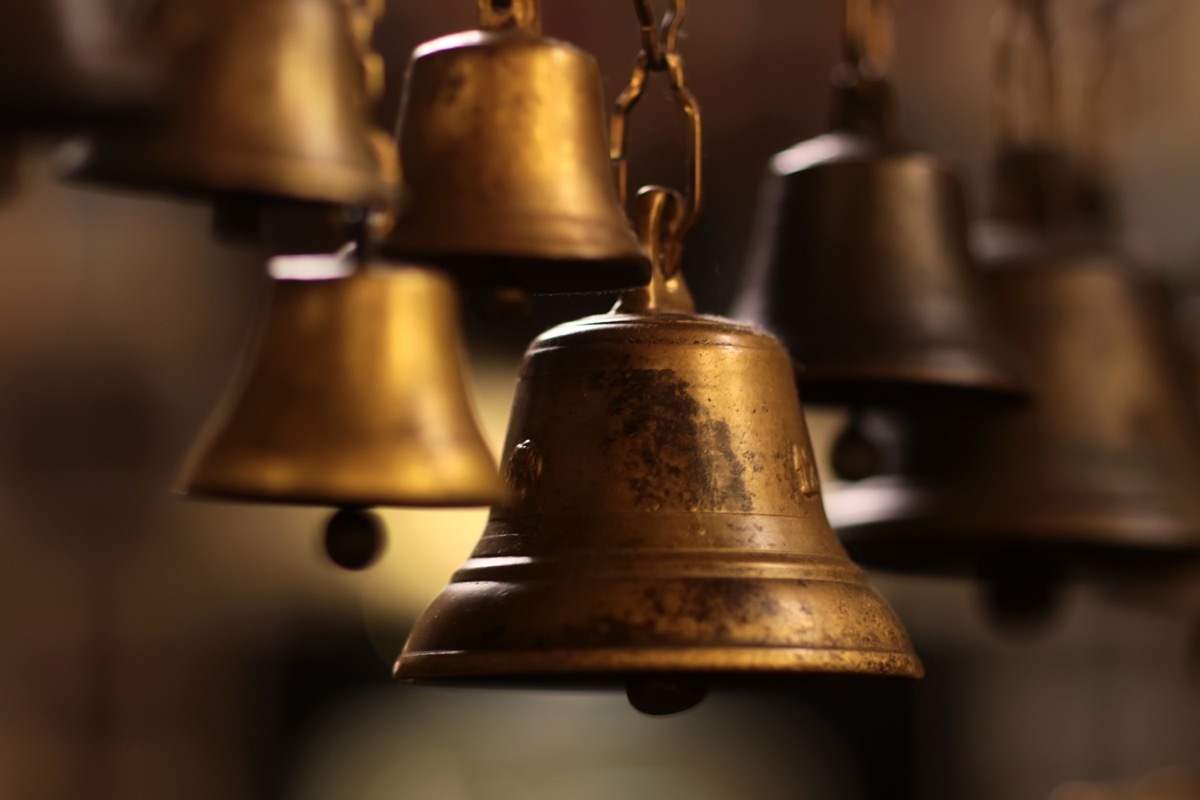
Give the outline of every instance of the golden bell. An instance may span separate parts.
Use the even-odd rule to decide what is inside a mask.
[[[146,112],[155,96],[155,76],[134,48],[131,36],[109,3],[92,0],[8,0],[0,11],[0,129],[20,133],[58,132],[82,124],[95,125],[137,112]]]
[[[406,202],[383,249],[391,257],[436,264],[472,281],[519,287],[536,292],[582,292],[623,289],[646,284],[650,274],[648,262],[618,201],[609,154],[605,110],[598,66],[592,57],[570,45],[518,28],[455,34],[426,43],[415,51],[408,73],[398,132],[400,157],[406,184]]]
[[[654,702],[638,695],[648,679],[718,673],[853,673],[917,677],[923,670],[898,619],[845,553],[826,521],[814,461],[788,355],[772,336],[728,320],[668,310],[687,306],[678,277],[654,289],[667,303],[641,292],[609,313],[551,328],[532,344],[521,366],[505,449],[511,503],[495,507],[474,553],[416,623],[394,670],[403,679],[530,680],[545,678],[631,678],[630,695],[639,708],[653,712]],[[650,312],[625,312],[646,303]]]
[[[879,441],[893,440],[891,474],[829,490],[830,517],[854,556],[870,566],[925,572],[994,573],[997,564],[1054,575],[1126,574],[1200,555],[1200,419],[1183,350],[1170,321],[1169,303],[1160,286],[1131,269],[1118,252],[1069,239],[1043,238],[1041,249],[1030,249],[1031,236],[1006,242],[1000,256],[983,255],[989,270],[983,275],[1005,331],[1023,356],[1035,403],[982,418],[945,409],[872,414]]]
[[[408,505],[421,506],[486,505],[504,498],[503,486],[474,418],[461,364],[456,292],[452,281],[438,272],[388,265],[345,273],[345,262],[334,257],[292,257],[273,260],[276,275],[256,350],[239,385],[211,421],[185,474],[187,494],[248,500],[336,506]]]
[[[892,146],[883,137],[851,130],[840,130],[800,143],[771,160],[760,203],[757,231],[747,271],[747,283],[734,307],[734,316],[760,324],[780,337],[801,368],[797,375],[808,402],[892,404],[949,395],[960,399],[1021,396],[1024,388],[1009,351],[987,309],[969,251],[967,210],[961,182],[951,168],[931,155]]]
[[[153,122],[68,145],[62,161],[69,178],[188,196],[240,194],[362,206],[389,202],[393,191],[384,178],[372,143],[365,72],[352,31],[347,5],[341,0],[250,0],[232,5],[201,0],[162,0],[155,28],[172,41],[170,57],[177,75],[169,106]]]

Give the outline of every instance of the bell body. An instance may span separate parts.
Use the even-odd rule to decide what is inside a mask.
[[[351,28],[348,7],[342,0],[250,0],[233,4],[208,0],[163,0],[153,29],[166,41],[175,77],[168,105],[151,121],[67,145],[60,165],[70,178],[183,196],[247,195],[303,201],[369,205],[390,202],[393,190],[386,182],[372,142],[365,74]]]
[[[1006,332],[1022,354],[1034,394],[1033,404],[982,417],[931,412],[876,415],[875,421],[895,438],[899,459],[890,475],[832,488],[828,495],[831,518],[854,555],[868,565],[918,571],[971,572],[1008,553],[1049,558],[1067,571],[1129,570],[1138,564],[1166,564],[1200,552],[1200,426],[1180,343],[1171,328],[1165,294],[1107,251],[1091,249],[1025,251],[1009,246],[1003,259],[992,259],[985,279]]]
[[[98,125],[135,113],[146,113],[155,97],[158,79],[135,47],[127,25],[123,25],[112,4],[98,0],[8,0],[0,11],[0,130],[8,134],[63,133],[82,125]]]
[[[383,251],[390,256],[437,264],[469,279],[516,286],[538,292],[576,292],[625,289],[647,283],[650,268],[617,198],[608,145],[606,115],[598,66],[591,56],[565,43],[516,30],[464,32],[430,42],[417,49],[409,68],[398,134],[400,158],[406,186],[406,201]]]
[[[832,672],[917,676],[922,671],[900,622],[840,546],[825,519],[814,462],[787,355],[774,338],[728,320],[690,315],[613,313],[568,323],[545,333],[530,347],[521,369],[505,450],[511,503],[495,507],[476,551],[418,621],[395,667],[396,676],[408,679],[524,679],[625,675],[629,673]]]
[[[773,157],[762,195],[757,231],[744,290],[735,305],[734,316],[762,325],[780,337],[800,367],[798,379],[809,402],[890,404],[941,397],[1011,397],[1023,394],[1023,383],[982,295],[968,245],[968,217],[961,182],[945,164],[926,154],[885,148],[870,136],[838,131],[806,141]]]
[[[407,505],[422,506],[486,505],[504,498],[503,486],[475,420],[464,379],[458,329],[457,295],[451,280],[438,273],[415,268],[389,266],[326,279],[282,279],[274,281],[257,348],[243,378],[211,422],[184,477],[187,494],[241,500],[339,506]]]

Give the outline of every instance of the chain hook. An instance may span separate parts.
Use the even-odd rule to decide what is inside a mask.
[[[651,72],[661,72],[667,75],[675,103],[684,113],[688,122],[688,187],[681,194],[684,207],[682,213],[674,216],[664,244],[666,252],[671,254],[664,267],[668,278],[678,271],[683,241],[699,216],[703,194],[702,155],[702,120],[699,105],[687,85],[683,60],[678,49],[687,9],[687,0],[671,0],[661,22],[656,15],[651,0],[634,0],[641,36],[641,49],[637,56],[630,81],[615,103],[610,126],[611,157],[615,169],[618,194],[623,206],[628,206],[629,190],[629,165],[628,161],[629,121],[633,109],[643,96]]]
[[[540,36],[542,29],[542,15],[541,0],[477,0],[477,9],[480,28],[487,30],[496,30],[510,28],[515,28]]]

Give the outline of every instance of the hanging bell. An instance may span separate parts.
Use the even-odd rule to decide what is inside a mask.
[[[196,0],[162,0],[152,29],[169,41],[169,58],[177,75],[169,106],[148,123],[70,144],[63,153],[63,169],[69,178],[184,196],[241,195],[352,205],[389,203],[393,190],[382,177],[369,123],[369,103],[364,69],[347,7],[343,0],[249,0],[235,4]]]
[[[490,504],[504,498],[503,486],[475,420],[467,392],[460,355],[456,293],[452,280],[436,272],[398,265],[347,271],[347,260],[328,256],[277,258],[271,263],[275,275],[257,347],[243,380],[211,422],[186,471],[185,491],[192,495],[259,501],[351,507],[382,505],[449,506]]]
[[[428,42],[416,50],[409,67],[398,129],[399,148],[407,199],[382,250],[392,257],[434,264],[450,270],[470,281],[546,293],[618,290],[646,284],[651,270],[617,198],[609,152],[605,111],[598,64],[590,55],[564,42],[541,37],[533,25],[459,33]]]
[[[772,158],[761,198],[757,232],[747,271],[747,282],[734,308],[734,316],[762,325],[780,337],[800,367],[798,379],[809,402],[894,404],[952,397],[959,399],[1020,396],[1024,390],[1010,353],[991,318],[978,283],[968,245],[968,215],[962,185],[954,172],[934,156],[901,148],[863,129],[865,122],[800,143]],[[844,103],[862,115],[861,101]]]
[[[868,413],[881,441],[894,441],[892,465],[880,476],[828,492],[830,517],[854,556],[870,566],[915,571],[978,574],[1011,585],[1035,573],[1049,580],[1072,575],[1128,574],[1200,555],[1200,420],[1184,351],[1171,324],[1169,303],[1160,286],[1132,270],[1118,253],[1070,235],[1043,237],[1040,251],[1027,246],[1037,235],[1027,229],[1023,237],[1003,239],[997,251],[983,253],[986,284],[1004,330],[1023,357],[1036,402],[983,418],[966,413],[916,409]]]
[[[630,294],[613,312],[561,325],[541,335],[530,347],[521,366],[505,449],[511,503],[496,507],[472,556],[417,622],[394,669],[398,678],[437,680],[626,679],[633,704],[651,714],[681,710],[700,699],[691,680],[710,673],[821,672],[919,677],[922,669],[899,621],[844,551],[825,520],[814,461],[788,355],[768,333],[721,318],[694,315],[680,276],[664,281],[661,271],[650,288]],[[664,200],[661,189],[639,197],[642,209]]]
[[[111,4],[97,0],[9,0],[0,11],[0,129],[7,134],[34,134],[62,132],[80,125],[96,126],[149,110],[156,95],[156,77],[135,47],[129,30]]]

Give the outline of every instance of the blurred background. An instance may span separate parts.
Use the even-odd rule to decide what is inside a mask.
[[[717,692],[693,712],[665,720],[637,715],[620,694],[456,691],[393,685],[388,677],[409,625],[475,543],[487,512],[385,512],[392,537],[382,560],[364,575],[343,573],[325,560],[319,543],[326,511],[190,502],[172,496],[173,480],[192,438],[234,371],[266,283],[260,256],[215,242],[207,208],[61,186],[48,178],[48,152],[28,151],[19,163],[20,187],[0,213],[0,615],[0,798],[451,800],[573,798],[1035,799],[1051,797],[1200,797],[1189,771],[1200,765],[1200,589],[1174,586],[1176,604],[1115,600],[1072,589],[1049,626],[1035,635],[1004,636],[987,626],[970,583],[874,577],[906,623],[929,674],[920,684],[815,681]],[[686,265],[702,311],[722,312],[740,278],[763,166],[772,153],[822,131],[829,114],[828,76],[838,57],[841,7],[835,0],[706,0],[690,10],[685,51],[692,85],[706,112],[707,209],[690,242]],[[1111,158],[1130,244],[1183,291],[1200,279],[1200,102],[1193,83],[1200,70],[1200,3],[1141,0],[1126,17],[1128,40],[1112,93]],[[896,80],[908,139],[958,164],[982,208],[989,165],[990,0],[907,0],[901,6]],[[495,448],[503,437],[517,361],[528,340],[550,324],[610,307],[613,297],[541,298],[528,320],[469,323],[476,404]],[[631,3],[546,0],[546,31],[597,54],[611,99],[623,86],[639,42]],[[395,118],[407,54],[421,41],[473,26],[473,3],[391,1],[376,42],[388,61],[389,90],[380,121]],[[633,129],[634,181],[680,181],[682,121],[670,113],[666,87],[655,83]],[[1059,28],[1067,87],[1090,67],[1089,2],[1063,0]],[[811,412],[817,452],[826,452],[839,415]]]

